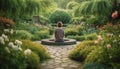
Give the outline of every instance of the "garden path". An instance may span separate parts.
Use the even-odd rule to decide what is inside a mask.
[[[40,69],[80,69],[81,65],[81,63],[74,61],[68,58],[69,51],[70,52],[76,45],[62,46],[49,46],[45,45],[45,46],[48,50],[49,51],[51,56],[53,59],[48,60],[42,63],[40,67]]]

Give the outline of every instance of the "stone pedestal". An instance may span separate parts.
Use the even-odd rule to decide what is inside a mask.
[[[40,23],[39,17],[40,16],[37,15],[33,16],[33,18],[35,23]]]

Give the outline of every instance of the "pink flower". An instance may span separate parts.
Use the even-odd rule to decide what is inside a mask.
[[[102,37],[100,35],[96,36],[98,37],[98,41],[102,41]]]
[[[112,47],[111,46],[110,44],[107,44],[107,47],[108,49]]]
[[[96,41],[94,41],[94,44],[98,44],[99,43],[96,39]]]

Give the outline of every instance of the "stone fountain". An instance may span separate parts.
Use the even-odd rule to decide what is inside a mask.
[[[69,45],[76,44],[76,40],[72,39],[62,39],[65,41],[60,42],[56,42],[55,39],[43,39],[42,41],[41,39],[41,44],[48,45]]]

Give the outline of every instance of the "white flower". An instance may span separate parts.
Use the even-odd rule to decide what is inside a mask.
[[[19,47],[19,50],[22,51],[22,49],[23,48]]]
[[[0,42],[1,44],[5,44],[4,39],[3,37],[0,37]]]
[[[10,32],[10,34],[13,34],[13,29],[11,29]]]
[[[3,37],[5,41],[9,41],[8,36],[7,36],[4,34],[2,34],[2,38]]]
[[[24,52],[25,55],[30,55],[32,51],[30,49],[26,49]]]
[[[4,32],[8,33],[9,31],[9,29],[4,29]]]
[[[19,49],[19,47],[14,45],[12,48],[14,49],[12,50],[18,51]]]
[[[22,44],[23,43],[19,40],[15,40],[15,44],[18,44],[16,45],[21,46]]]
[[[8,45],[9,47],[13,48],[14,45],[13,42],[9,42]]]
[[[120,35],[119,36],[120,38]]]
[[[6,52],[10,53],[10,51],[8,47],[5,47]]]

